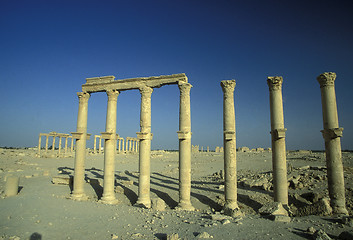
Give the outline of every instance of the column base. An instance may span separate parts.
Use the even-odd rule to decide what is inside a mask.
[[[346,215],[348,216],[349,214],[346,208],[344,207],[337,207],[333,208],[333,215]]]
[[[151,199],[149,198],[147,199],[138,199],[136,203],[133,205],[137,207],[147,208],[147,209],[151,208]]]
[[[71,199],[77,201],[86,201],[88,200],[88,196],[86,194],[82,193],[77,193],[79,194],[74,193],[72,194],[71,195]]]
[[[232,217],[237,217],[244,216],[244,215],[241,211],[237,203],[238,202],[228,202],[230,203],[226,203],[223,210],[224,210],[224,214]]]
[[[114,197],[112,196],[108,196],[110,197],[102,197],[98,202],[100,203],[113,205],[118,204],[118,200]]]
[[[179,202],[178,206],[174,209],[177,210],[184,210],[189,211],[193,211],[196,209],[192,206],[191,202]]]

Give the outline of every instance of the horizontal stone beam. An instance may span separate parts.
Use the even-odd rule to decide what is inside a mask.
[[[158,88],[164,85],[176,84],[179,82],[183,82],[187,83],[188,79],[184,73],[180,73],[182,74],[164,75],[160,76],[146,77],[126,79],[117,79],[116,81],[114,76],[106,76],[102,77],[86,78],[86,83],[82,85],[82,91],[90,93],[99,92],[103,92],[109,90],[116,90],[121,91],[135,89],[139,89],[144,86],[154,88]]]

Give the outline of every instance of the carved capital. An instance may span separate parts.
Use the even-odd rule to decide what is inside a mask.
[[[79,102],[85,103],[83,102],[87,103],[90,97],[90,94],[86,92],[78,92],[77,95],[79,99]]]
[[[322,134],[324,139],[328,141],[329,140],[339,137],[342,137],[343,135],[343,128],[334,128],[332,129],[327,129],[321,130]]]
[[[117,98],[120,92],[116,90],[107,90],[106,92],[108,97],[108,101],[117,101]]]
[[[224,140],[228,141],[233,140],[237,139],[236,138],[235,131],[224,131]]]
[[[142,98],[143,97],[150,98],[153,91],[153,88],[145,86],[141,87],[139,90]]]
[[[181,97],[183,95],[188,95],[190,94],[190,90],[192,86],[190,83],[180,82],[179,80],[178,85],[180,92]]]
[[[269,88],[270,91],[277,90],[281,90],[283,81],[283,77],[279,76],[275,76],[273,77],[269,77],[268,76],[267,81]]]
[[[274,140],[278,140],[282,138],[285,138],[285,132],[288,130],[285,128],[281,129],[277,129],[273,130],[270,132],[272,136],[273,141]]]
[[[319,82],[321,88],[323,87],[330,86],[334,86],[334,84],[336,77],[336,73],[332,72],[326,72],[321,74],[317,77],[317,81]]]
[[[177,132],[178,136],[179,141],[180,140],[191,139],[192,132],[191,134],[191,132],[179,131]]]
[[[232,94],[234,92],[236,84],[236,81],[234,80],[224,80],[220,82],[222,89],[225,95]]]

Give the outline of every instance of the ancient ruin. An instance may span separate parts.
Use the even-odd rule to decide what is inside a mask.
[[[273,176],[274,200],[275,202],[279,202],[284,205],[288,205],[288,193],[287,174],[286,157],[285,134],[286,130],[284,127],[283,109],[282,96],[282,88],[283,78],[276,76],[274,77],[268,77],[267,82],[269,87],[270,95],[270,104],[271,126],[272,152]]]
[[[41,141],[42,137],[44,136],[46,137],[45,146],[45,152],[47,155],[48,151],[49,141],[49,137],[52,137],[52,150],[51,148],[52,153],[54,153],[56,146],[55,148],[56,143],[56,139],[57,137],[59,138],[58,151],[58,156],[60,156],[62,147],[62,138],[66,139],[65,140],[64,150],[64,154],[68,153],[68,139],[71,139],[70,152],[72,153],[74,149],[74,144],[73,137],[69,134],[61,133],[52,132],[48,133],[41,133],[39,134],[38,147],[38,157],[41,157],[41,148],[42,150]]]
[[[114,194],[114,173],[115,169],[114,164],[115,153],[117,148],[116,144],[118,138],[116,134],[116,113],[117,99],[120,92],[133,89],[139,89],[141,94],[141,101],[140,130],[137,134],[140,143],[137,146],[135,139],[127,139],[130,143],[128,148],[130,152],[139,148],[139,191],[137,204],[142,205],[147,208],[151,206],[150,193],[150,143],[152,138],[151,129],[151,95],[154,88],[158,88],[164,85],[178,84],[180,91],[179,132],[178,130],[179,146],[179,208],[189,210],[193,210],[190,200],[191,182],[191,128],[190,105],[190,90],[192,86],[188,82],[187,78],[185,74],[175,74],[164,76],[115,80],[114,76],[87,78],[86,83],[82,85],[82,92],[78,93],[79,101],[79,107],[77,125],[77,131],[71,135],[76,139],[76,146],[74,183],[72,195],[72,199],[77,200],[85,200],[86,196],[83,189],[84,179],[84,169],[86,141],[90,136],[87,132],[87,120],[88,102],[91,93],[100,92],[106,92],[108,96],[108,100],[106,124],[106,131],[102,133],[102,138],[105,139],[104,150],[104,179],[103,194],[101,202],[109,204],[115,204],[116,200]]]
[[[221,85],[223,92],[223,130],[224,141],[224,180],[224,188],[225,202],[224,209],[226,214],[231,215],[235,215],[240,213],[237,200],[237,181],[236,158],[236,141],[235,120],[234,97],[234,92],[236,83],[235,80],[225,80],[221,81]]]
[[[116,136],[117,144],[117,153],[122,153],[120,152],[128,153],[126,152],[133,153],[137,153],[139,149],[139,142],[138,138],[128,137],[126,137],[126,142],[125,139],[121,137],[117,134]],[[102,135],[95,135],[94,138],[94,142],[93,153],[96,154],[97,152],[97,138],[98,140],[98,152],[99,154],[102,153]]]
[[[344,180],[342,158],[340,137],[342,137],[343,128],[339,128],[335,89],[334,84],[336,77],[336,73],[332,72],[326,72],[316,77],[320,85],[322,104],[323,124],[324,130],[321,131],[325,142],[326,161],[328,182],[328,188],[331,201],[331,206],[335,214],[348,214],[346,209]]]

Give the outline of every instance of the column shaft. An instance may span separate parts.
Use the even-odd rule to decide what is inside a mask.
[[[64,149],[65,155],[67,153],[68,139],[68,137],[65,137],[65,151]]]
[[[48,147],[49,137],[50,136],[46,135],[46,140],[45,151],[47,154],[48,151]]]
[[[106,128],[106,132],[101,135],[105,139],[104,150],[104,171],[103,190],[103,194],[101,202],[108,204],[113,204],[117,203],[115,196],[114,188],[115,182],[115,165],[116,143],[116,129],[117,107],[117,100],[119,92],[115,90],[107,90],[108,100],[107,109]]]
[[[153,91],[153,88],[147,87],[140,88],[141,99],[140,122],[140,130],[137,134],[140,143],[139,156],[139,182],[138,197],[137,204],[149,208],[151,207],[150,190],[150,163],[151,141],[151,95]],[[136,144],[137,140],[131,140],[133,147],[134,153],[137,149]]]
[[[76,132],[82,135],[76,139],[75,165],[74,166],[74,181],[73,188],[72,199],[77,200],[84,200],[87,198],[84,192],[84,166],[86,150],[87,128],[88,101],[90,96],[89,93],[79,92],[81,93],[77,93],[79,100],[79,104],[77,124],[77,128]]]
[[[182,209],[189,210],[194,210],[194,207],[192,206],[190,197],[191,193],[191,122],[190,99],[190,92],[192,85],[188,83],[183,83],[179,82],[180,98],[179,121],[179,130],[178,134],[179,142],[179,202],[178,207]]]
[[[38,143],[38,155],[40,158],[41,146],[41,140],[42,136],[40,133]]]
[[[343,128],[339,128],[338,116],[334,83],[336,78],[336,74],[332,72],[328,72],[320,75],[317,79],[320,85],[322,105],[323,121],[324,130],[322,131],[325,142],[326,161],[328,181],[328,189],[331,202],[331,206],[335,214],[349,214],[346,208],[345,193],[343,163],[342,165],[341,145],[340,138],[342,135]]]
[[[58,153],[60,157],[61,149],[62,141],[62,137],[59,137],[59,140]]]
[[[93,152],[95,155],[97,146],[96,144],[97,136],[94,136],[94,143]]]
[[[235,80],[225,80],[221,81],[221,85],[223,92],[223,135],[224,155],[225,191],[224,189],[225,197],[225,203],[224,210],[227,215],[232,215],[236,212],[239,212],[239,209],[237,201],[237,180],[236,157],[236,142],[235,119],[234,95],[234,91],[236,84]],[[209,149],[207,146],[207,152]]]
[[[272,150],[273,177],[274,195],[274,202],[280,202],[285,205],[288,205],[288,190],[287,175],[286,156],[285,137],[285,133],[283,113],[282,91],[282,87],[283,77],[268,77],[267,82],[269,87],[270,95],[270,104],[271,126]]]
[[[54,154],[55,148],[56,136],[54,134],[52,144],[52,151]]]

